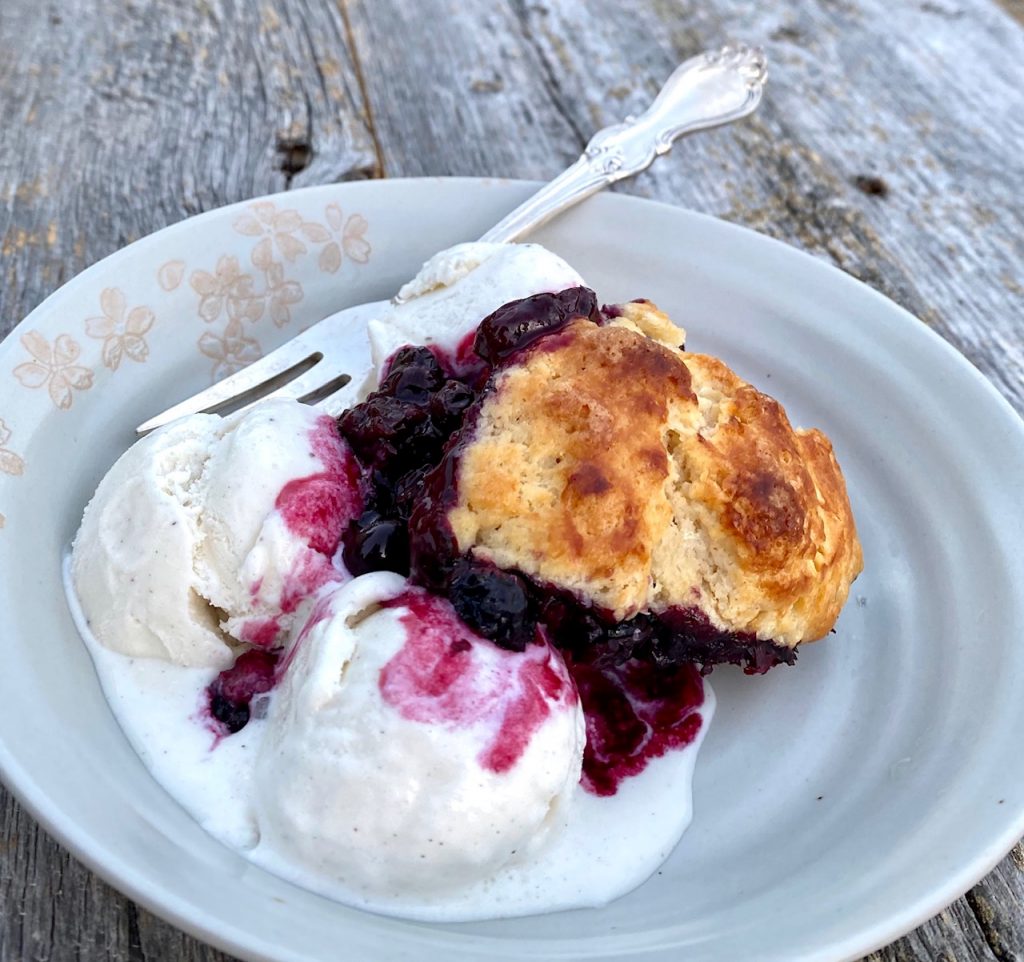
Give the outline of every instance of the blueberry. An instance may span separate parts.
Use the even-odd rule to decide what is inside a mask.
[[[391,360],[386,377],[381,385],[379,393],[384,394],[405,402],[421,405],[428,403],[432,396],[445,382],[445,376],[436,357],[428,348],[407,346],[400,349]]]
[[[522,652],[535,635],[536,624],[524,582],[515,574],[465,561],[457,567],[452,576],[449,587],[449,597],[458,615],[472,629],[482,636],[509,650]]]
[[[568,317],[586,317],[596,324],[600,324],[602,320],[595,293],[588,288],[580,286],[561,291],[556,296]]]
[[[505,304],[483,320],[479,326],[474,342],[474,351],[492,366],[521,350],[539,338],[563,328],[575,317],[588,317],[596,322],[600,317],[595,294],[586,287],[569,288],[557,294],[543,293]]]
[[[409,519],[418,500],[423,496],[426,476],[434,468],[428,465],[402,475],[395,484],[393,490],[393,498],[397,512],[401,518]]]
[[[211,693],[210,710],[212,716],[223,724],[232,735],[245,727],[250,718],[250,710],[247,704],[237,704],[226,698],[222,693]]]
[[[432,419],[437,423],[453,427],[458,425],[467,409],[475,399],[475,394],[468,386],[457,380],[448,380],[431,399],[429,408]]]
[[[386,381],[396,375],[410,369],[416,368],[431,372],[436,379],[435,388],[445,381],[445,377],[437,358],[429,348],[421,346],[405,345],[397,350],[389,360],[387,368]]]
[[[341,434],[348,442],[359,459],[368,464],[377,462],[396,453],[404,439],[418,426],[427,420],[427,412],[420,406],[375,393],[364,402],[346,411],[339,420],[338,424]]]

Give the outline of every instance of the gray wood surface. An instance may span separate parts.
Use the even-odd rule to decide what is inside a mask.
[[[765,43],[773,65],[769,96],[758,115],[747,124],[690,140],[624,190],[721,216],[780,238],[850,272],[905,306],[958,347],[1024,412],[1024,123],[1024,0],[808,0],[755,4],[742,0],[540,0],[454,3],[450,0],[340,0],[0,0],[0,334],[69,277],[127,242],[198,211],[287,187],[361,177],[457,174],[547,178],[576,156],[591,131],[642,106],[678,60],[732,37]],[[5,793],[0,832],[0,962],[25,959],[86,962],[225,959],[112,891],[49,839]],[[1024,961],[1024,852],[1019,845],[986,880],[916,932],[870,957],[873,962]]]

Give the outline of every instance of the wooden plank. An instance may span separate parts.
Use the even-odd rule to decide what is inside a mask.
[[[966,900],[978,921],[982,934],[1000,962],[1024,960],[1024,846],[1018,844],[1004,861],[969,893]]]
[[[129,962],[164,962],[229,962],[229,957],[199,942],[138,907],[102,882],[45,835],[5,792],[0,821],[0,836],[3,840],[0,867],[0,957],[5,962],[25,962],[29,960]]]
[[[959,900],[928,923],[904,938],[881,950],[866,957],[864,962],[967,962],[1001,962],[1005,957],[995,955],[985,939],[978,922],[970,908],[963,900]]]
[[[459,4],[438,0],[362,0],[346,4],[354,44],[357,49],[387,176],[479,175],[547,179],[579,154],[579,139],[543,78],[544,65],[523,35],[520,19],[508,4]],[[425,24],[444,24],[436,29],[425,29]]]

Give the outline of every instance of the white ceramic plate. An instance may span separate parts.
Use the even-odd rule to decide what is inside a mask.
[[[52,834],[116,887],[184,929],[246,959],[300,960],[355,959],[537,959],[838,960],[855,958],[915,927],[982,877],[1024,832],[1024,702],[1019,693],[1024,682],[1024,513],[1016,487],[1024,472],[1024,427],[1010,408],[966,361],[904,311],[841,273],[771,240],[706,217],[622,196],[599,196],[537,236],[581,271],[604,301],[650,297],[689,329],[689,347],[722,355],[745,377],[782,399],[796,424],[820,426],[831,436],[846,474],[867,563],[833,637],[802,652],[797,666],[752,679],[724,669],[713,675],[720,706],[697,765],[694,824],[662,870],[643,887],[603,909],[478,924],[433,926],[385,919],[350,910],[276,879],[211,840],[146,773],[109,711],[60,593],[60,562],[89,494],[142,419],[339,307],[389,295],[435,250],[478,235],[529,192],[529,185],[496,181],[418,180],[326,186],[214,211],[148,237],[86,271],[48,299],[0,346],[0,587],[5,666],[0,676],[0,762],[6,784]]]

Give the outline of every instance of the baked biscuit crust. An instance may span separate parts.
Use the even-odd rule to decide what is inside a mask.
[[[567,591],[622,620],[642,612],[698,607],[719,630],[750,634],[790,647],[828,633],[863,562],[843,479],[828,440],[818,431],[794,431],[780,404],[743,381],[718,359],[680,351],[685,333],[647,301],[620,306],[616,320],[601,328],[582,318],[516,356],[515,362],[495,374],[459,461],[456,504],[447,515],[460,551]]]

